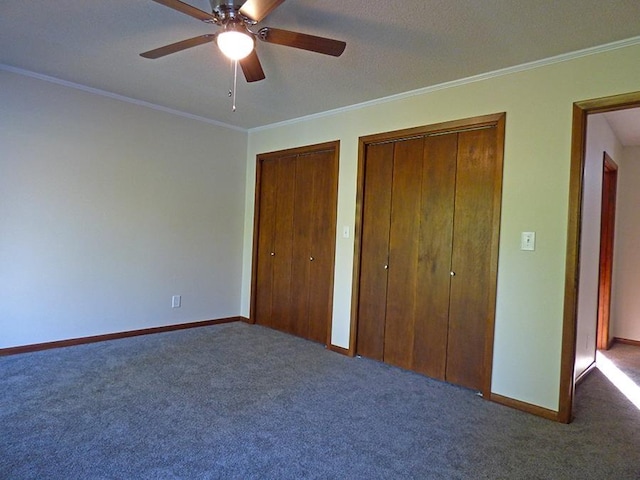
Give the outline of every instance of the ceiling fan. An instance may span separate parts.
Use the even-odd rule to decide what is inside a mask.
[[[269,43],[278,44],[337,57],[342,54],[346,46],[345,42],[317,36],[269,27],[264,27],[255,32],[250,29],[262,20],[285,1],[283,0],[248,0],[243,3],[238,0],[210,0],[212,13],[201,10],[179,0],[153,0],[156,2],[210,24],[215,24],[223,29],[219,32],[201,35],[139,54],[144,58],[155,59],[193,47],[215,41],[222,52],[229,58],[238,62],[248,83],[263,80],[265,75],[255,49],[256,39]]]

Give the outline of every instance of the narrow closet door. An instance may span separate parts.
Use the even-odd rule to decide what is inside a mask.
[[[421,221],[419,235],[419,254],[418,259],[416,313],[413,348],[414,356],[412,369],[432,377],[444,380],[445,374],[449,313],[449,300],[451,253],[456,175],[457,133],[425,137],[422,174]]]
[[[391,223],[389,241],[389,265],[384,350],[384,361],[403,368],[411,369],[413,364],[414,342],[414,326],[418,296],[422,294],[418,284],[419,235],[421,219],[422,171],[424,138],[417,138],[395,142],[391,210]]]
[[[256,270],[257,282],[261,287],[256,291],[255,310],[255,319],[259,324],[272,327],[272,300],[274,276],[275,236],[275,219],[277,215],[277,196],[278,160],[268,160],[261,162],[261,177],[259,199],[259,223],[257,227],[260,232],[258,240],[256,263]]]
[[[391,188],[392,184],[394,143],[382,143],[368,145],[366,149],[364,171],[362,211],[361,256],[359,278],[357,341],[356,351],[359,355],[378,360],[383,361],[387,287],[389,236],[391,208]]]
[[[309,236],[310,240],[310,248],[308,255],[310,268],[308,313],[308,331],[306,338],[328,344],[329,325],[332,317],[333,282],[335,263],[335,247],[337,212],[337,192],[338,162],[334,150],[313,153],[307,156],[304,161],[312,165],[313,173],[313,180],[311,196],[311,211]]]
[[[332,306],[338,175],[338,141],[322,144],[259,155],[257,160],[256,211],[254,238],[254,269],[252,273],[252,320],[260,324],[326,344],[329,334]]]
[[[294,185],[296,174],[296,156],[292,156],[269,160],[264,160],[262,167],[261,187],[265,186],[267,191],[271,190],[264,178],[264,167],[273,161],[275,191],[275,210],[273,220],[273,247],[267,252],[259,252],[259,256],[269,255],[272,261],[271,270],[272,274],[271,287],[271,302],[270,315],[261,318],[260,313],[261,309],[257,308],[256,322],[288,332],[292,322],[291,299],[292,253],[294,200]],[[259,291],[263,288],[261,284],[262,278],[258,273]],[[259,293],[258,298],[267,295]],[[260,220],[262,221],[263,216],[261,211]]]
[[[447,381],[478,390],[483,390],[485,343],[487,339],[487,326],[495,308],[495,298],[492,294],[492,266],[495,261],[497,250],[494,219],[496,193],[499,189],[498,165],[496,152],[497,134],[496,127],[458,133],[458,152],[452,260],[452,270],[456,274],[451,280],[451,286],[446,377]]]

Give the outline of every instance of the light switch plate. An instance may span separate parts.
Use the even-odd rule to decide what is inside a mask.
[[[172,308],[180,308],[181,306],[181,295],[173,295],[172,298]]]
[[[535,251],[535,232],[522,232],[521,237],[521,250],[528,251]]]

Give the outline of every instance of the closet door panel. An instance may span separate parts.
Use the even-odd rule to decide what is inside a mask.
[[[391,364],[408,369],[412,367],[413,359],[415,313],[419,286],[418,281],[419,237],[421,219],[421,201],[422,179],[423,138],[396,142],[395,146],[391,209],[391,223],[389,239],[389,265],[384,354],[384,360]]]
[[[309,263],[310,267],[309,288],[308,339],[324,343],[329,343],[328,333],[332,315],[333,283],[335,260],[336,221],[338,164],[336,155],[334,151],[324,151],[309,155],[307,161],[311,163],[313,172],[312,208],[311,210]]]
[[[419,249],[417,281],[419,292],[416,299],[416,316],[414,328],[414,351],[413,370],[438,379],[445,379],[447,337],[448,333],[451,255],[454,203],[456,176],[457,134],[448,134],[425,138],[422,177],[421,220],[419,235]]]
[[[307,337],[309,328],[310,265],[309,256],[312,248],[311,225],[313,221],[313,188],[314,166],[307,155],[297,157],[295,182],[290,186],[294,191],[294,213],[292,234],[291,299],[291,313],[286,330],[298,336]]]
[[[257,283],[260,287],[256,290],[255,313],[255,319],[258,324],[272,326],[271,314],[272,305],[274,258],[275,228],[275,219],[277,215],[276,205],[277,191],[277,180],[278,160],[263,160],[260,165],[261,170],[260,179],[259,222],[258,227],[260,234],[258,238],[257,267]]]
[[[360,263],[357,338],[356,352],[360,355],[377,360],[383,360],[385,322],[387,295],[388,257],[391,208],[391,190],[393,174],[393,163],[394,143],[389,143],[367,145],[364,178],[364,186],[362,208],[361,259]]]
[[[454,231],[452,257],[452,270],[457,274],[452,278],[451,287],[446,379],[451,382],[478,390],[482,389],[486,327],[488,323],[488,317],[494,311],[491,302],[496,300],[490,296],[494,199],[497,180],[496,151],[496,128],[459,132]]]
[[[276,204],[277,214],[275,218],[275,240],[273,270],[272,317],[272,327],[289,332],[292,322],[291,295],[292,273],[293,222],[294,216],[294,188],[296,173],[296,157],[285,157],[278,160],[277,177],[276,182],[278,190]]]

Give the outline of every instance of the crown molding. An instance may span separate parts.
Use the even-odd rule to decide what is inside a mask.
[[[113,99],[145,107],[227,129],[248,133],[258,132],[295,124],[306,121],[327,117],[368,107],[409,98],[451,88],[538,68],[579,58],[606,52],[640,44],[640,36],[576,51],[472,76],[372,100],[292,119],[247,129],[208,118],[173,109],[159,105],[61,79],[0,63],[0,70],[37,79]]]
[[[0,71],[4,71],[36,79],[105,97],[160,111],[185,118],[202,122],[219,127],[247,133],[247,129],[225,123],[196,115],[140,100],[103,90],[91,87],[46,75],[0,63]]]
[[[409,98],[451,88],[525,71],[559,63],[583,57],[619,49],[640,44],[640,36],[563,54],[547,58],[497,70],[418,89],[343,107],[266,125],[248,129],[248,133],[253,133],[295,124],[306,121],[327,117],[368,107]]]

